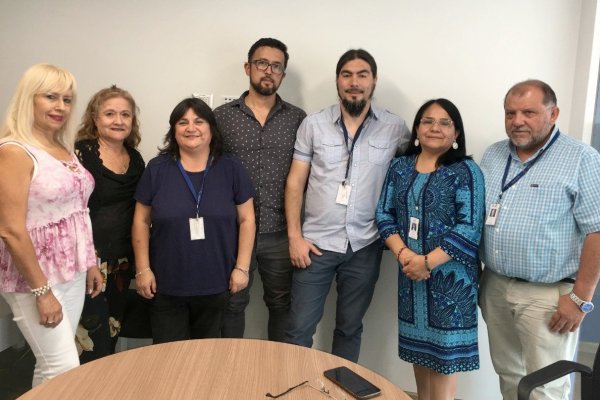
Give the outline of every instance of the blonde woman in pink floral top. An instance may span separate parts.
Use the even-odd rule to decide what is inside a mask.
[[[17,88],[0,134],[0,248],[0,294],[9,304],[16,322],[36,357],[33,386],[79,365],[78,355],[74,341],[75,330],[82,310],[85,293],[96,296],[102,287],[102,277],[96,265],[90,220],[87,203],[94,186],[93,178],[81,165],[73,153],[73,136],[68,124],[75,97],[76,84],[72,75],[66,70],[47,64],[37,64],[26,71]]]

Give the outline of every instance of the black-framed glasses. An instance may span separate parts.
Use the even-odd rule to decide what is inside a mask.
[[[429,117],[424,117],[420,119],[420,124],[427,128],[430,128],[437,123],[441,128],[449,128],[453,126],[453,122],[452,120],[447,118],[443,118],[437,119]]]
[[[262,59],[257,60],[251,61],[252,65],[253,63],[259,71],[265,71],[270,67],[273,74],[282,74],[285,70],[285,68],[283,64],[279,63],[270,63],[266,60]]]

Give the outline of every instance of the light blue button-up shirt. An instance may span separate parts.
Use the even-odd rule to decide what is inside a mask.
[[[542,148],[527,161],[523,163],[517,155],[513,145],[507,140],[496,143],[487,149],[481,162],[486,188],[486,209],[489,214],[491,204],[500,202],[501,206],[495,226],[485,225],[481,252],[485,267],[505,276],[520,278],[533,282],[553,283],[568,277],[574,278],[579,268],[579,262],[582,245],[587,234],[600,231],[600,155],[595,149],[563,134],[555,127],[551,137]],[[510,156],[510,165],[506,183],[521,172],[545,147],[546,149],[538,160],[521,179],[503,193],[500,200],[502,178]],[[549,147],[553,135],[559,135],[556,141]]]
[[[371,111],[355,144],[347,181],[352,187],[350,194],[348,205],[335,204],[338,188],[344,179],[349,156],[350,140],[346,147],[341,121],[340,105],[333,105],[307,117],[299,127],[293,156],[295,160],[310,163],[311,167],[306,195],[303,234],[304,238],[323,249],[340,253],[345,253],[349,244],[355,252],[378,240],[379,235],[375,221],[375,211],[385,177],[391,161],[394,156],[404,151],[408,144],[410,133],[403,119],[385,110],[371,106]]]

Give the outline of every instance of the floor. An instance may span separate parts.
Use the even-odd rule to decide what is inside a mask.
[[[0,400],[14,400],[31,388],[32,373],[35,360],[29,348],[26,345],[19,348],[8,348],[0,353]],[[581,346],[578,356],[578,361],[591,367],[597,346],[597,344],[586,343]],[[573,400],[580,400],[579,395],[579,380],[576,378]],[[417,399],[416,393],[408,393],[413,399]]]
[[[33,368],[35,361],[34,357],[28,346],[23,346],[19,348],[12,347],[0,352],[0,400],[11,400],[15,399],[30,389],[33,373]]]

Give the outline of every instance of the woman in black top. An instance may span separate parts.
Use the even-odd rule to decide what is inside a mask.
[[[76,339],[82,363],[114,353],[124,314],[129,284],[134,272],[133,253],[131,245],[131,227],[135,203],[133,196],[138,182],[144,169],[144,161],[136,148],[141,139],[137,115],[138,111],[134,100],[128,92],[113,85],[109,88],[102,89],[90,99],[77,135],[76,152],[82,164],[95,178],[95,188],[89,200],[89,205],[94,241],[100,269],[105,278],[105,290],[103,294],[93,299],[86,297],[84,308],[78,329]]]

